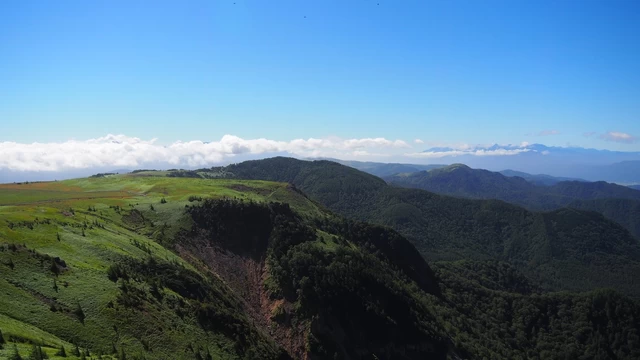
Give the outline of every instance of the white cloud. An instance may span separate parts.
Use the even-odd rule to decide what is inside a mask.
[[[0,142],[0,169],[19,171],[61,171],[65,170],[109,167],[116,168],[129,168],[142,167],[146,164],[163,164],[173,167],[202,167],[224,161],[238,155],[251,154],[286,153],[304,157],[338,157],[342,158],[374,156],[380,156],[411,147],[403,140],[390,140],[383,138],[344,139],[336,137],[318,139],[314,138],[287,141],[278,141],[266,139],[245,139],[231,135],[225,135],[218,141],[211,142],[195,141],[182,142],[178,141],[166,146],[157,144],[155,139],[148,140],[122,135],[108,135],[104,137],[82,141],[74,140],[57,143],[34,143],[28,144],[12,142]]]
[[[612,131],[614,132],[608,132],[601,135],[600,134],[600,138],[609,141],[625,143],[634,143],[639,140],[638,139],[638,138],[627,133]]]
[[[415,138],[414,143],[419,144],[424,144],[424,141],[420,139],[416,139]]]
[[[530,149],[498,149],[494,150],[478,149],[472,149],[468,150],[462,150],[440,151],[431,151],[415,153],[408,153],[404,155],[408,157],[419,158],[440,158],[449,156],[453,156],[453,157],[465,155],[478,156],[505,156],[516,155],[521,153],[530,151]]]

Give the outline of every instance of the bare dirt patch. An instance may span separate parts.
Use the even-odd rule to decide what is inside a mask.
[[[225,282],[238,296],[244,303],[247,313],[253,321],[256,326],[272,337],[274,341],[284,348],[294,359],[309,359],[306,350],[306,342],[309,326],[304,322],[300,322],[294,325],[287,321],[292,311],[292,305],[283,299],[271,299],[264,286],[264,282],[269,276],[264,257],[257,260],[251,257],[239,255],[218,247],[209,245],[206,240],[200,240],[198,246],[186,248],[179,245],[177,249],[184,259],[193,258],[194,255],[205,263],[210,271]],[[274,315],[277,308],[282,308],[285,314],[285,321],[276,321]]]

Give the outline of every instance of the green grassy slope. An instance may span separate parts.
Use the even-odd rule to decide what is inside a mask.
[[[23,356],[30,350],[21,343],[44,340],[46,346],[72,343],[106,354],[123,351],[130,356],[146,354],[157,359],[194,358],[195,352],[209,352],[217,358],[241,358],[246,351],[260,349],[268,356],[278,356],[277,346],[265,335],[252,326],[243,311],[241,303],[219,279],[200,272],[161,244],[171,243],[172,233],[191,225],[184,213],[185,205],[191,204],[188,197],[231,197],[256,200],[280,200],[293,198],[285,184],[236,181],[204,181],[135,175],[80,179],[60,182],[0,185],[0,249],[0,328],[8,338],[15,339]],[[160,263],[181,274],[176,281],[194,276],[194,286],[203,286],[219,294],[215,299],[199,299],[155,277],[112,281],[106,273],[114,264],[129,263],[145,264],[151,260]],[[203,329],[195,317],[197,306],[218,302],[227,299],[218,309],[230,312],[242,327],[240,332],[251,339],[239,346],[233,332]],[[311,203],[294,200],[302,214],[315,214],[321,211]]]

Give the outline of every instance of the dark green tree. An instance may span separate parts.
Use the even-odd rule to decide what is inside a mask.
[[[86,315],[85,315],[81,306],[78,302],[75,311],[74,309],[74,313],[78,319],[83,325],[84,323],[84,322]],[[76,355],[79,356],[79,355],[80,354]],[[76,346],[77,348],[77,345]]]
[[[9,357],[9,360],[23,360],[23,359],[20,355],[18,351],[18,349],[16,345],[14,343],[13,351]]]
[[[56,276],[60,274],[60,269],[54,260],[52,258],[51,262],[50,267],[51,272]]]
[[[126,360],[126,354],[123,346],[122,348],[121,346],[118,358],[118,360]]]
[[[29,360],[39,360],[48,359],[48,357],[41,347],[34,344],[28,357]]]
[[[204,360],[200,352],[200,349],[197,349],[195,352],[195,359],[198,360]]]
[[[76,342],[75,347],[72,353],[73,355],[79,357],[80,355],[80,350],[77,343]]]
[[[58,351],[55,355],[61,357],[67,357],[66,351],[63,345],[61,345],[60,349]]]

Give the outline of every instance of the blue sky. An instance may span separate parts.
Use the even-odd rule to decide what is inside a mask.
[[[636,151],[640,148],[640,2],[631,0],[497,1],[324,1],[131,1],[6,1],[0,2],[0,142],[60,142],[69,139],[88,139],[117,134],[169,143],[179,140],[219,140],[225,133],[248,139],[262,138],[284,141],[300,138],[351,138],[422,139],[427,144],[465,143],[469,144],[537,142],[549,145],[568,145]],[[604,135],[608,132],[628,134],[631,138]]]

